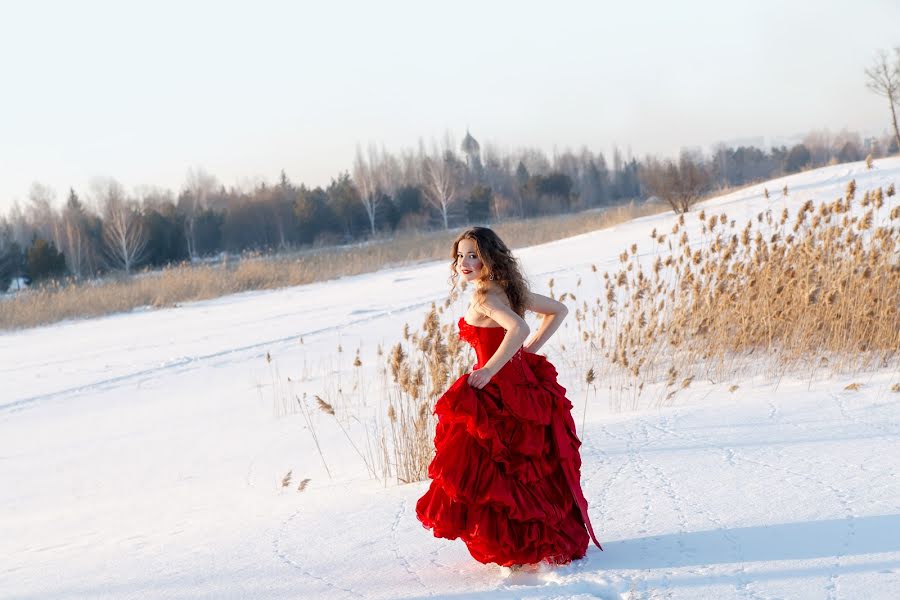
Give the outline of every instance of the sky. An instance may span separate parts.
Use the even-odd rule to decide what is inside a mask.
[[[881,134],[890,126],[887,102],[866,89],[864,72],[879,49],[900,45],[900,2],[893,0],[704,1],[582,2],[491,1],[267,2],[182,1],[124,2],[0,1],[0,214],[16,200],[24,203],[34,181],[53,188],[60,204],[71,186],[84,197],[97,177],[113,177],[131,191],[147,185],[179,190],[189,169],[203,168],[227,186],[247,186],[258,180],[275,181],[282,168],[293,181],[320,186],[351,166],[357,146],[373,143],[395,152],[441,137],[449,130],[459,141],[468,129],[480,141],[508,151],[527,146],[552,152],[584,146],[608,153],[615,144],[636,154],[674,155],[682,147],[708,147],[720,141],[784,138],[823,128]]]

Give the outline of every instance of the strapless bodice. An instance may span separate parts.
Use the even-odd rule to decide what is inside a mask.
[[[485,327],[470,325],[463,316],[458,320],[459,337],[467,342],[474,348],[477,358],[477,369],[491,358],[502,342],[506,333],[506,329],[499,327]],[[507,364],[520,360],[524,349],[520,348]]]

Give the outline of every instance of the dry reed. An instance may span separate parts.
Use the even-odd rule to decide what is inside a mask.
[[[434,429],[436,422],[433,412],[435,403],[448,386],[452,377],[458,377],[467,372],[470,356],[465,347],[451,329],[451,324],[440,324],[440,314],[459,297],[455,290],[440,308],[433,304],[421,328],[421,338],[416,334],[409,335],[407,327],[405,339],[395,345],[388,359],[392,380],[387,396],[386,422],[382,426],[379,440],[384,458],[383,475],[403,483],[424,480],[427,476],[427,468],[433,455]]]

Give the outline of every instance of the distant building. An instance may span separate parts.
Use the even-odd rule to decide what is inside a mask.
[[[466,158],[466,163],[469,171],[479,177],[482,172],[482,164],[480,154],[480,145],[467,129],[465,138],[463,140],[460,148]]]

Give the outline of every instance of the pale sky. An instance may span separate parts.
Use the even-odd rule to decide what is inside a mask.
[[[547,150],[587,147],[608,153],[615,143],[638,154],[672,155],[682,146],[702,146],[741,138],[790,136],[821,128],[879,133],[890,127],[886,101],[866,89],[863,71],[879,49],[900,45],[900,4],[897,0],[571,1],[356,1],[264,2],[183,1],[179,2],[0,1],[0,214],[17,198],[24,202],[34,180],[55,188],[59,205],[71,186],[84,197],[93,177],[114,177],[129,189],[146,184],[179,190],[189,168],[202,167],[228,186],[260,178],[273,182],[283,167],[293,181],[325,186],[339,171],[350,169],[357,144],[375,143],[395,152],[450,131],[460,140],[468,127],[481,144],[490,142],[507,151],[527,145]]]

